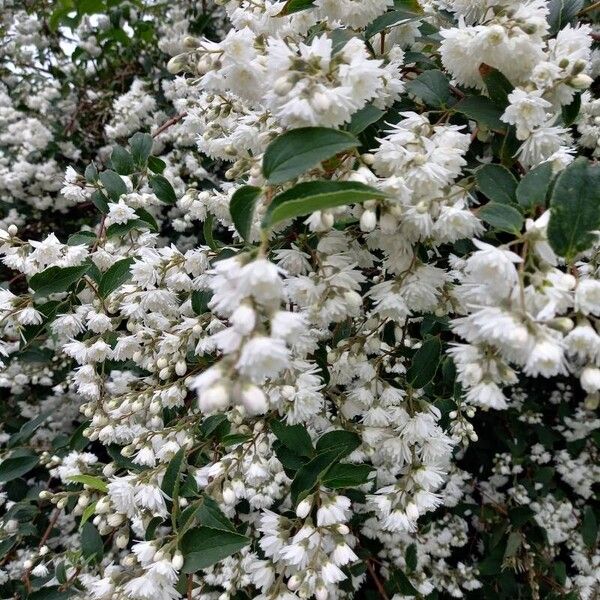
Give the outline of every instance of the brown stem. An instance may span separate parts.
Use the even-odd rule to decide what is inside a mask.
[[[367,560],[367,568],[377,588],[379,595],[385,600],[390,600],[372,564],[371,560]]]
[[[187,580],[187,600],[192,600],[193,596],[192,597],[193,589],[193,574],[189,574]]]
[[[581,16],[588,13],[598,9],[600,8],[600,1],[596,1],[598,2],[595,2],[589,6],[579,11],[580,12],[576,16]]]
[[[60,514],[60,509],[56,509],[53,514],[47,527],[42,536],[38,544],[38,548],[41,548],[45,544],[49,537],[53,528],[55,526]],[[27,590],[29,594],[32,590],[32,589],[29,577],[31,571],[31,567],[24,572],[22,579]]]
[[[183,119],[187,115],[186,111],[173,117],[168,120],[162,125],[159,128],[159,129],[151,136],[155,138],[166,130],[173,125],[177,123]]]

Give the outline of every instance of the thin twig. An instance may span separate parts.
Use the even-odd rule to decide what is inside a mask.
[[[53,514],[48,525],[41,538],[38,544],[38,548],[41,548],[45,544],[49,537],[59,517],[60,513],[60,509],[56,509]],[[29,577],[31,571],[31,567],[24,572],[22,579],[29,594],[32,590],[32,589]]]
[[[376,586],[380,596],[385,600],[390,600],[381,582],[378,577],[376,572],[370,560],[367,560],[367,566],[368,570]]]
[[[173,117],[168,120],[161,126],[160,125],[159,129],[151,136],[155,138],[162,133],[168,128],[182,120],[187,115],[186,111]]]
[[[598,2],[595,2],[589,6],[584,8],[577,13],[577,16],[581,16],[590,12],[592,12],[595,10],[600,9],[600,1],[596,1]]]

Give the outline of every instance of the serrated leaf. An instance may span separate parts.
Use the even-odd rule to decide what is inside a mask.
[[[335,462],[339,460],[339,451],[331,448],[319,454],[307,463],[302,465],[298,470],[290,486],[290,494],[293,506],[295,506],[307,496],[309,495],[316,486],[320,475],[325,471]]]
[[[301,424],[291,425],[286,425],[274,419],[270,424],[272,431],[275,435],[284,445],[295,453],[301,456],[309,457],[313,456],[314,452],[311,439],[305,427]]]
[[[165,472],[161,486],[162,490],[169,499],[174,500],[179,484],[179,479],[185,458],[185,449],[181,448],[172,458]]]
[[[344,430],[334,430],[323,434],[317,441],[315,450],[319,453],[334,450],[338,453],[338,457],[342,458],[349,455],[361,445],[361,437],[356,433]]]
[[[505,132],[507,128],[506,124],[500,120],[503,110],[496,105],[491,99],[484,96],[467,96],[452,107],[453,110],[462,114],[481,125],[496,131]]]
[[[272,184],[279,184],[291,180],[339,153],[360,145],[359,140],[350,133],[345,131],[320,127],[304,127],[285,132],[270,143],[264,155],[262,168],[264,177]]]
[[[422,345],[416,352],[412,359],[411,364],[406,373],[406,377],[411,386],[418,389],[425,387],[434,377],[440,362],[441,352],[441,343],[439,337],[432,337],[425,340]]]
[[[221,510],[215,500],[209,496],[205,495],[202,500],[202,504],[197,508],[195,515],[198,519],[201,525],[212,528],[213,529],[237,533],[234,525]]]
[[[34,468],[38,464],[39,460],[36,455],[28,455],[16,456],[14,455],[3,460],[0,464],[0,482],[5,483],[20,477],[24,475]]]
[[[385,114],[384,110],[378,108],[371,104],[367,104],[361,109],[352,115],[350,122],[348,125],[348,131],[353,134],[357,135],[365,130],[366,128],[380,120]]]
[[[551,162],[546,162],[530,171],[521,179],[516,190],[516,197],[520,206],[530,209],[540,206],[545,208],[547,196],[553,177],[553,171]]]
[[[522,230],[524,222],[524,218],[518,210],[507,204],[503,204],[496,202],[490,202],[479,210],[478,215],[481,219],[497,230],[509,232],[517,234]]]
[[[106,482],[100,478],[95,476],[84,474],[67,477],[69,478],[67,479],[72,482],[81,484],[93,489],[106,493],[108,492],[108,487]]]
[[[208,304],[212,296],[212,292],[208,290],[204,290],[202,291],[196,291],[192,292],[191,300],[192,308],[197,315],[201,315],[206,313],[208,309]]]
[[[494,164],[487,164],[477,169],[475,173],[476,182],[480,191],[489,199],[496,202],[510,204],[516,201],[517,180],[508,169],[500,165]]]
[[[241,187],[235,191],[231,199],[229,207],[230,214],[235,227],[239,234],[245,241],[249,241],[256,203],[262,192],[261,188],[246,185]]]
[[[438,108],[446,105],[450,98],[450,82],[447,76],[441,70],[427,70],[414,79],[406,84],[406,90],[419,98],[429,106]]]
[[[227,557],[237,553],[251,542],[250,538],[237,533],[203,526],[189,530],[181,539],[181,548],[185,561],[182,569],[184,573],[194,573],[215,564]]]
[[[99,173],[99,179],[110,199],[117,202],[121,196],[127,193],[127,186],[121,177],[115,171],[109,170]]]
[[[130,279],[131,275],[130,267],[134,262],[134,258],[131,257],[120,260],[115,263],[103,274],[98,287],[98,292],[101,297],[105,298],[111,293],[120,287],[124,283]]]
[[[90,268],[91,264],[87,263],[79,266],[67,267],[51,267],[43,271],[32,276],[29,281],[29,285],[38,295],[43,296],[66,291],[70,286],[81,279]]]
[[[144,165],[148,159],[151,153],[153,144],[153,137],[146,133],[136,132],[129,140],[131,154],[136,164],[140,165]]]
[[[376,189],[358,182],[320,181],[312,181],[298,184],[292,188],[276,196],[271,202],[263,219],[263,227],[268,228],[284,220],[301,216],[306,216],[318,210],[324,210],[338,206],[363,202],[368,200],[385,198],[385,194]]]
[[[154,156],[149,156],[147,161],[148,167],[151,171],[158,174],[162,174],[166,167],[166,163],[162,160]]]
[[[150,174],[148,180],[150,186],[154,193],[160,201],[166,204],[174,204],[177,199],[175,192],[169,181],[163,176],[159,174]]]
[[[135,170],[135,165],[132,156],[126,149],[118,145],[113,147],[111,155],[111,163],[116,172],[121,175],[131,175]]]
[[[373,470],[372,466],[365,464],[333,464],[327,471],[324,476],[322,482],[324,486],[334,489],[361,486],[369,481],[369,476]]]
[[[551,246],[558,255],[565,258],[568,262],[572,262],[578,254],[590,248],[598,237],[596,233],[600,228],[600,166],[589,162],[586,158],[581,157],[566,168],[558,177],[553,189],[550,203],[551,215],[548,227],[548,239]]]
[[[554,35],[561,29],[565,27],[574,20],[578,12],[583,8],[584,0],[549,0],[548,5],[549,12],[547,18],[550,25],[550,35]]]

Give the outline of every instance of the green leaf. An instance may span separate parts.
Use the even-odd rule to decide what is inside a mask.
[[[90,262],[79,266],[67,267],[51,267],[43,271],[32,276],[29,281],[29,285],[39,296],[47,296],[50,294],[62,292],[66,291],[71,285],[80,280],[91,267]]]
[[[385,198],[385,194],[376,189],[358,182],[340,181],[312,181],[298,184],[292,188],[276,196],[272,201],[263,219],[263,227],[268,228],[284,220],[310,214],[316,211],[354,203],[364,202],[368,200]]]
[[[522,538],[520,533],[514,531],[509,534],[504,553],[504,560],[511,557],[515,556],[522,543]]]
[[[84,172],[84,177],[88,183],[93,183],[97,181],[98,177],[98,170],[93,162],[89,163]]]
[[[447,105],[450,98],[450,82],[446,75],[440,70],[428,70],[419,75],[418,77],[406,84],[406,90],[419,98],[429,106],[438,108]]]
[[[130,149],[134,162],[139,165],[144,165],[148,159],[151,153],[153,144],[153,140],[152,136],[146,133],[136,132],[129,140]]]
[[[344,430],[333,430],[322,435],[316,443],[316,451],[319,453],[335,450],[338,454],[338,459],[349,455],[361,445],[361,437],[356,433]]]
[[[549,13],[547,18],[550,25],[550,35],[554,35],[561,29],[574,20],[578,12],[583,8],[584,0],[551,0],[548,4]]]
[[[398,569],[393,569],[390,574],[389,583],[393,591],[399,593],[404,596],[417,596],[418,592],[404,573]]]
[[[121,177],[114,171],[110,170],[107,170],[100,173],[99,176],[100,181],[104,187],[108,195],[113,201],[117,202],[121,196],[127,193],[127,186]]]
[[[159,200],[167,204],[174,204],[177,199],[175,192],[169,181],[163,176],[159,174],[149,175],[149,185]]]
[[[272,432],[284,445],[295,453],[301,456],[309,457],[313,456],[314,452],[311,439],[305,427],[301,424],[291,425],[286,425],[276,420],[270,422]]]
[[[88,246],[93,244],[97,238],[95,233],[90,231],[80,231],[69,236],[67,243],[69,246],[84,245]]]
[[[12,549],[16,545],[17,541],[17,536],[9,538],[6,538],[0,541],[0,559],[4,558]]]
[[[264,155],[262,168],[264,177],[272,184],[279,184],[291,180],[339,153],[352,148],[359,146],[360,142],[350,132],[320,127],[304,127],[283,133],[270,143]]]
[[[498,70],[486,64],[481,64],[479,70],[488,92],[489,96],[493,102],[503,109],[509,104],[508,96],[514,89],[514,87],[510,81]]]
[[[295,506],[307,496],[309,495],[316,486],[320,475],[330,467],[335,462],[340,458],[339,452],[335,449],[330,449],[319,454],[314,458],[299,468],[294,478],[290,487],[290,495],[293,506]]]
[[[81,530],[81,549],[83,557],[90,562],[99,562],[103,555],[103,540],[95,526],[90,522],[86,522]]]
[[[37,465],[39,460],[36,455],[24,455],[22,456],[14,456],[4,459],[0,464],[0,482],[4,483],[18,478],[27,473]]]
[[[87,522],[91,519],[95,512],[97,502],[94,502],[87,505],[83,511],[80,522],[80,529]]]
[[[42,412],[38,416],[22,425],[18,432],[14,433],[10,438],[7,447],[12,448],[20,444],[25,443],[44,422],[49,416],[50,412]]]
[[[352,115],[350,122],[348,125],[348,131],[353,134],[357,135],[365,130],[366,128],[380,120],[384,116],[385,111],[378,108],[371,104],[367,104],[361,109]]]
[[[100,478],[92,475],[81,474],[81,475],[68,476],[69,481],[71,481],[75,483],[79,483],[93,489],[106,493],[108,492],[108,487],[106,482]]]
[[[149,156],[147,161],[148,167],[151,171],[158,174],[162,174],[166,167],[166,163],[162,160],[158,158],[153,156]]]
[[[374,470],[372,466],[365,464],[333,464],[327,471],[322,481],[323,485],[332,489],[352,487],[363,485],[369,481],[369,475]]]
[[[280,17],[285,16],[314,7],[314,0],[288,0],[285,4],[280,12],[276,16]]]
[[[420,18],[420,16],[405,10],[393,10],[385,13],[376,18],[365,30],[365,39],[368,40],[378,33],[397,24],[409,22]]]
[[[98,210],[103,214],[108,214],[109,210],[107,199],[105,195],[99,190],[95,190],[92,194],[90,198],[91,201]]]
[[[162,490],[169,499],[174,500],[179,486],[179,480],[185,457],[185,449],[181,448],[172,458],[165,472],[161,486]]]
[[[568,127],[574,124],[577,119],[578,118],[582,103],[582,97],[581,93],[577,93],[574,97],[571,103],[562,107],[562,116],[563,124]]]
[[[185,559],[183,573],[194,573],[217,563],[225,558],[238,552],[252,541],[248,538],[238,533],[202,526],[190,530],[184,535],[181,541],[181,550]]]
[[[236,190],[231,199],[229,208],[232,219],[236,229],[240,235],[245,241],[249,241],[254,212],[257,200],[262,192],[261,188],[246,185]]]
[[[134,210],[139,217],[139,219],[147,224],[151,231],[156,232],[160,231],[158,225],[155,219],[146,209],[140,207]]]
[[[118,145],[113,147],[111,158],[111,163],[116,172],[121,175],[131,175],[135,170],[135,165],[132,156],[126,149]]]
[[[106,234],[108,238],[119,236],[124,236],[131,231],[135,230],[144,229],[152,229],[151,225],[146,221],[142,219],[133,219],[123,223],[115,223],[110,225],[106,230]]]
[[[488,198],[496,202],[510,204],[516,202],[516,191],[518,183],[516,179],[509,170],[500,165],[494,164],[487,164],[477,169],[475,173],[476,180],[479,190]]]
[[[209,496],[204,495],[202,499],[202,503],[198,508],[195,513],[201,524],[212,529],[237,533],[234,525],[221,510],[215,500]]]
[[[490,225],[495,229],[517,234],[521,232],[524,222],[524,218],[518,210],[507,204],[503,204],[496,202],[490,202],[479,210],[478,215],[481,219]]]
[[[460,101],[452,107],[454,111],[464,114],[468,118],[477,122],[480,126],[484,126],[490,129],[502,132],[506,131],[507,125],[500,120],[503,110],[496,105],[492,99],[482,96],[468,96]]]
[[[124,283],[130,279],[131,275],[130,267],[134,262],[134,257],[129,257],[116,262],[103,274],[98,287],[98,292],[101,297],[105,298]]]
[[[551,162],[546,162],[530,171],[521,179],[516,190],[516,197],[519,204],[525,208],[532,209],[538,206],[545,207],[547,195],[553,178],[553,171]]]
[[[585,508],[581,525],[581,532],[582,538],[586,546],[591,549],[595,549],[598,535],[598,523],[592,506],[588,505]]]
[[[416,544],[413,543],[406,549],[405,556],[406,565],[410,571],[414,571],[417,567],[418,563],[418,557]]]
[[[60,586],[50,586],[48,587],[44,587],[32,593],[27,596],[27,600],[65,600],[71,597],[75,593],[74,590],[61,590]]]
[[[596,231],[600,228],[600,166],[589,162],[586,158],[581,157],[566,168],[558,177],[553,190],[550,203],[551,215],[548,227],[548,237],[550,245],[558,255],[564,257],[568,262],[572,262],[578,254],[590,248],[597,239]]]
[[[208,304],[212,296],[212,292],[208,290],[203,291],[196,291],[192,292],[191,300],[192,308],[197,315],[202,315],[206,313],[208,309]]]
[[[421,347],[417,350],[407,371],[406,377],[411,386],[418,389],[425,387],[434,377],[440,362],[441,352],[441,343],[439,337],[430,337],[424,341]]]

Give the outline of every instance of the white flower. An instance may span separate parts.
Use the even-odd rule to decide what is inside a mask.
[[[243,346],[240,357],[236,365],[236,367],[241,374],[258,383],[265,379],[274,377],[289,365],[289,351],[282,340],[270,337],[257,335],[253,337]]]
[[[575,291],[575,309],[586,315],[591,315],[600,316],[600,281],[591,279],[586,279],[579,282]]]
[[[120,200],[116,203],[109,203],[109,212],[106,220],[107,226],[113,224],[123,224],[138,218],[134,209],[127,205],[123,200]]]
[[[552,107],[551,103],[541,97],[542,92],[538,90],[530,92],[517,88],[508,97],[510,103],[501,118],[505,122],[516,126],[517,130],[517,138],[524,141],[535,129],[546,121],[548,112]]]

